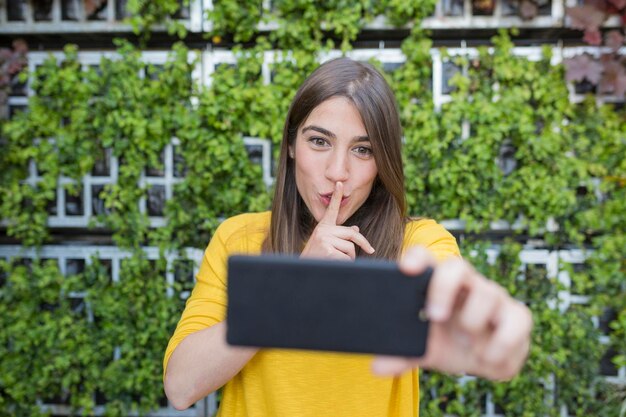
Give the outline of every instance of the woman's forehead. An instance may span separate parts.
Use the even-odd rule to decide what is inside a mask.
[[[306,119],[301,125],[299,131],[302,133],[315,127],[323,129],[335,136],[348,132],[350,136],[367,136],[367,132],[360,113],[352,101],[344,97],[333,97],[324,101],[314,108]]]

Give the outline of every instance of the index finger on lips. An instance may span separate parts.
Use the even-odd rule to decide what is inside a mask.
[[[462,292],[464,290],[471,286],[472,272],[468,264],[463,260],[459,258],[454,258],[440,264],[435,269],[427,293],[426,310],[427,314],[431,320],[443,322],[449,319]]]
[[[336,225],[340,207],[343,196],[343,183],[338,181],[335,185],[335,189],[333,193],[328,207],[327,208],[325,213],[320,222],[326,224]]]

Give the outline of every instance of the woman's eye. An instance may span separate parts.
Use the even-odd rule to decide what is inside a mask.
[[[316,146],[317,146],[321,147],[326,145],[327,141],[325,139],[317,137],[311,137],[313,138],[309,138],[309,142]]]
[[[360,156],[371,156],[372,154],[372,149],[368,147],[362,146],[360,146],[354,149],[354,151]]]

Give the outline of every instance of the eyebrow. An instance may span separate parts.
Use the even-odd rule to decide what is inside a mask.
[[[309,130],[313,130],[323,134],[329,137],[336,139],[336,135],[332,132],[328,130],[318,126],[314,125],[310,125],[305,127],[302,129],[302,134]],[[353,142],[370,142],[369,138],[366,134],[365,136],[357,136],[353,137]]]

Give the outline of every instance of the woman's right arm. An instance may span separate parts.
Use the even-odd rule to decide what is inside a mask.
[[[171,404],[178,410],[186,409],[194,403],[222,386],[237,374],[259,349],[254,348],[232,347],[225,342],[226,328],[225,322],[221,322],[213,326],[200,330],[185,337],[175,349],[171,356],[167,366],[164,381],[165,392]]]
[[[226,325],[225,321],[227,300],[227,260],[230,253],[252,253],[257,245],[249,241],[259,238],[266,232],[257,224],[262,222],[263,215],[242,215],[227,219],[218,227],[203,256],[192,293],[186,302],[185,308],[167,347],[164,357],[164,384],[165,392],[171,404],[178,410],[186,409],[202,398],[221,387],[236,375],[254,355],[258,349],[254,348],[232,347],[226,343]],[[253,223],[249,230],[248,223]]]

